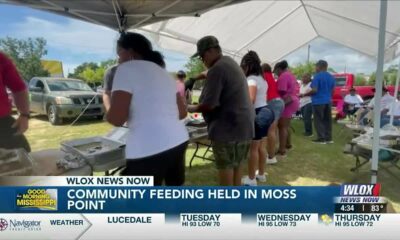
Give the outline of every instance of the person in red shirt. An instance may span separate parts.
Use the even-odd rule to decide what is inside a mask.
[[[20,77],[14,64],[4,53],[0,52],[0,148],[7,149],[23,148],[29,152],[30,152],[30,147],[28,142],[23,133],[27,131],[28,127],[30,114],[27,88],[25,83]],[[7,89],[11,90],[14,101],[16,107],[19,112],[18,118],[14,119],[11,115],[12,106],[8,98]]]
[[[267,164],[274,164],[278,162],[275,156],[275,149],[277,137],[276,131],[277,132],[278,121],[284,108],[284,103],[278,94],[277,85],[276,81],[273,76],[271,66],[265,62],[262,66],[263,74],[264,78],[267,82],[268,87],[267,90],[267,106],[270,110],[274,112],[274,123],[270,126],[266,140],[267,142],[268,157],[266,161]]]

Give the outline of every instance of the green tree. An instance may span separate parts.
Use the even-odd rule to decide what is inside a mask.
[[[87,69],[90,69],[94,71],[99,67],[97,63],[93,62],[85,62],[75,68],[73,73],[69,73],[68,76],[70,78],[80,78],[81,74]]]
[[[363,74],[357,74],[355,77],[355,86],[365,86],[366,84],[367,83],[365,78]]]
[[[5,39],[0,39],[0,49],[7,55],[12,59],[22,78],[27,81],[36,76],[44,77],[49,76],[49,72],[43,68],[40,59],[47,54],[46,45],[46,40],[43,38],[38,38],[18,39],[9,37],[3,38]]]
[[[91,83],[95,81],[95,70],[91,69],[93,68],[87,67],[78,75],[78,78],[84,80],[88,83]]]
[[[376,79],[376,73],[374,72],[370,75],[368,83],[370,85],[375,85]]]
[[[78,76],[78,78],[83,80],[92,86],[96,86],[101,84],[103,80],[103,77],[105,72],[105,68],[103,67],[99,67],[94,70],[90,67],[88,65]]]
[[[309,74],[313,74],[315,71],[315,63],[313,62],[310,62],[306,63],[302,63],[298,64],[293,67],[290,68],[291,72],[295,75],[297,79],[302,79],[302,76],[307,73]]]
[[[188,63],[186,63],[184,67],[186,68],[187,72],[186,71],[187,78],[195,77],[206,70],[206,69],[203,63],[200,58],[190,58]],[[195,85],[194,86],[195,89],[199,89],[204,86],[204,81],[196,81]]]
[[[397,76],[397,66],[390,66],[389,68],[384,71],[384,85],[395,85],[396,80]],[[369,80],[369,84],[371,85],[375,85],[376,77],[376,72],[373,72],[370,77]]]
[[[68,76],[70,78],[75,78],[84,80],[89,83],[99,85],[102,81],[106,70],[113,65],[117,64],[117,60],[113,59],[109,59],[99,63],[93,62],[85,62],[81,64],[75,68],[73,73],[69,73]]]
[[[395,85],[397,76],[397,66],[393,66],[393,65],[388,68],[388,69],[384,71],[385,81],[386,79],[387,84],[391,85]]]

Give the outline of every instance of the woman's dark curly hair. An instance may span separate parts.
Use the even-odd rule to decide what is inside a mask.
[[[258,55],[255,51],[249,51],[248,53],[244,55],[241,61],[241,64],[240,64],[242,68],[247,68],[246,76],[252,75],[256,75],[257,76],[262,75],[261,61]]]
[[[123,33],[118,40],[117,43],[118,46],[124,49],[131,49],[142,56],[144,60],[152,62],[164,68],[165,68],[165,63],[163,55],[159,52],[158,51],[154,51],[151,42],[144,36],[140,34],[131,32],[127,32],[129,33]]]

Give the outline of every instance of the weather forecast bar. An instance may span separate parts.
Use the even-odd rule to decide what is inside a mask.
[[[9,185],[0,187],[0,239],[21,239],[28,235],[30,239],[60,239],[60,233],[63,239],[127,239],[133,236],[138,239],[158,239],[161,235],[163,239],[226,239],[227,235],[231,239],[264,239],[266,233],[270,237],[283,239],[300,237],[306,239],[377,239],[388,231],[392,232],[385,239],[396,239],[400,234],[400,215],[391,213],[388,200],[380,195],[381,185],[348,185],[324,187],[208,187],[159,187],[149,186],[145,182],[152,183],[153,179],[145,177],[135,177],[125,179],[105,177],[70,177],[68,178],[51,178],[39,181],[42,185],[22,186],[12,186],[12,181],[8,180]],[[21,184],[21,178],[15,178],[17,182]]]

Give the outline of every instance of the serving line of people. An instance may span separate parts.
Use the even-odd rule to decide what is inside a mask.
[[[188,140],[188,135],[181,119],[185,117],[186,112],[201,112],[208,126],[208,135],[211,142],[221,185],[257,185],[256,179],[265,182],[264,166],[267,159],[267,163],[276,163],[274,135],[277,125],[280,131],[280,148],[277,154],[284,156],[290,143],[288,139],[288,130],[291,116],[297,111],[299,101],[296,92],[298,87],[296,79],[288,70],[288,65],[286,61],[281,62],[275,66],[275,71],[280,78],[276,83],[269,66],[262,66],[257,54],[251,50],[243,59],[240,66],[231,58],[223,55],[218,40],[211,35],[198,40],[196,57],[200,57],[208,70],[197,78],[185,82],[185,89],[183,89],[184,72],[179,72],[177,81],[165,81],[171,78],[165,70],[162,56],[153,51],[151,44],[145,37],[136,33],[125,33],[118,41],[118,52],[120,63],[113,78],[111,100],[106,119],[117,127],[127,123],[129,134],[126,148],[127,166],[122,175],[154,175],[156,185],[182,185],[184,181],[184,154]],[[184,105],[189,100],[188,93],[192,88],[196,80],[206,77],[206,81],[197,105]],[[248,159],[250,152],[250,157],[248,162],[249,176],[242,179],[242,166]],[[154,112],[163,117],[154,117]],[[266,145],[269,153],[267,158]],[[267,96],[271,91],[271,97]],[[109,81],[106,76],[105,81]]]
[[[197,53],[192,57],[200,57],[206,67],[207,71],[185,82],[185,72],[178,72],[176,82],[166,80],[171,78],[165,70],[162,56],[154,53],[151,45],[145,37],[136,33],[123,34],[118,42],[118,54],[121,59],[114,78],[110,108],[107,114],[107,120],[118,127],[126,122],[130,131],[126,149],[128,163],[124,175],[140,174],[155,176],[155,184],[180,185],[184,183],[184,153],[188,140],[188,136],[182,121],[186,114],[185,110],[191,113],[202,113],[208,127],[208,136],[211,141],[220,185],[257,185],[257,181],[265,182],[265,163],[276,164],[278,158],[285,157],[288,149],[292,148],[289,129],[292,116],[299,109],[301,101],[304,111],[310,112],[310,98],[318,137],[314,142],[326,144],[332,142],[331,98],[335,80],[327,71],[327,63],[322,60],[317,63],[316,68],[317,72],[307,92],[299,93],[299,86],[286,61],[282,61],[276,64],[273,72],[268,64],[262,64],[256,52],[250,51],[245,55],[239,66],[232,58],[223,55],[218,40],[212,36],[205,36],[197,42]],[[190,93],[196,80],[205,78],[205,83],[198,104],[190,106]],[[242,166],[247,162],[249,175],[242,178]],[[155,111],[163,118],[153,118]],[[279,139],[279,149],[275,149],[276,139]],[[308,125],[306,134],[313,135]],[[278,77],[276,82],[273,76],[274,72]],[[170,176],[174,176],[176,181],[171,181]],[[155,59],[150,56],[161,57],[161,59]],[[310,80],[309,75],[304,83]],[[277,128],[279,133],[277,138]]]

